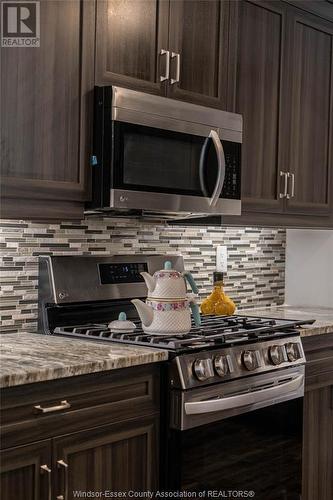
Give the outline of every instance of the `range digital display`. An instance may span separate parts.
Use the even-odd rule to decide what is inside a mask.
[[[148,271],[147,263],[104,263],[98,265],[99,269],[100,280],[101,284],[110,284],[133,283],[142,282],[144,281],[140,273],[144,271]]]

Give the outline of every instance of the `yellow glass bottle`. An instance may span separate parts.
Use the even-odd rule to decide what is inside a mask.
[[[214,285],[213,290],[209,296],[205,299],[203,301],[201,305],[201,310],[202,314],[207,315],[231,315],[235,313],[236,306],[232,299],[226,295],[223,289],[223,273],[215,272],[214,275]]]

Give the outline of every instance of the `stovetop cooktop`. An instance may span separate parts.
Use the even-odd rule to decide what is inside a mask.
[[[226,317],[208,316],[202,316],[202,326],[192,328],[188,334],[176,335],[156,335],[143,333],[140,321],[135,321],[137,328],[133,333],[112,333],[106,324],[97,323],[73,326],[55,327],[54,334],[86,339],[141,345],[166,349],[178,353],[192,350],[219,347],[252,342],[294,335],[298,333],[297,327],[308,323],[304,321],[285,320],[252,316],[235,315]]]

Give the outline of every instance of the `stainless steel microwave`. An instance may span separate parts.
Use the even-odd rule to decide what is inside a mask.
[[[241,215],[241,163],[242,119],[240,115],[135,91],[117,87],[95,87],[94,136],[94,153],[92,157],[92,203],[88,206],[88,211],[125,215],[144,215],[165,218],[182,218],[190,216],[203,216],[210,214]]]

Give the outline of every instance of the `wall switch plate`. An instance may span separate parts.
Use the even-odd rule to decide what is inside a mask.
[[[227,246],[219,245],[216,248],[216,271],[226,273],[227,271]]]

